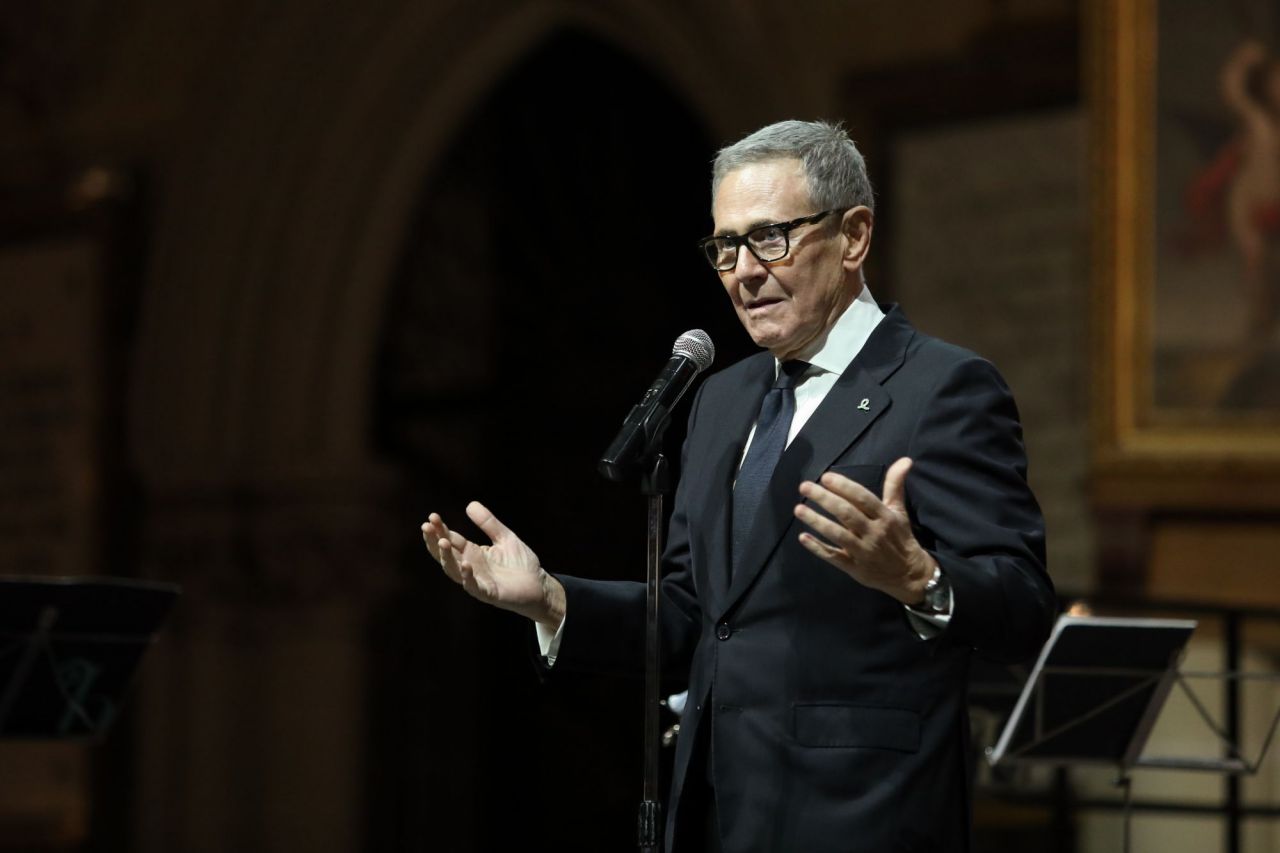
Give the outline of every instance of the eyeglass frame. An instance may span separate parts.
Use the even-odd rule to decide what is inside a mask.
[[[780,223],[767,223],[756,227],[741,235],[711,235],[698,240],[698,247],[712,268],[718,272],[725,272],[733,269],[739,260],[741,247],[745,246],[760,264],[776,263],[788,257],[790,250],[790,232],[799,226],[807,224],[816,224],[832,213],[842,214],[853,208],[851,207],[829,209]],[[749,242],[750,235],[758,231],[772,228],[781,229],[784,240],[784,252],[776,258],[766,260],[760,257]],[[733,264],[722,268],[716,265],[706,250],[708,245],[717,240],[727,241],[734,247],[734,257]]]

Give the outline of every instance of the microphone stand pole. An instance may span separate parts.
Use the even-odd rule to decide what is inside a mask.
[[[658,450],[647,458],[652,460],[650,467],[641,477],[641,492],[648,497],[648,519],[644,719],[644,769],[643,790],[638,817],[638,845],[642,853],[658,853],[662,824],[659,791],[660,739],[660,665],[659,598],[664,494],[669,491],[669,472],[666,457]],[[660,446],[661,429],[651,445],[656,449]]]

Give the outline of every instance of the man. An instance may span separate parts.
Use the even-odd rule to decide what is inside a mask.
[[[864,283],[863,268],[871,243],[874,204],[862,157],[841,128],[829,124],[787,121],[764,128],[718,153],[712,180],[714,234],[703,246],[748,334],[766,350],[704,380],[693,403],[664,561],[663,661],[668,673],[688,677],[689,696],[677,749],[668,812],[668,851],[967,851],[970,807],[965,681],[972,651],[1009,661],[1032,657],[1046,637],[1056,608],[1044,564],[1043,522],[1025,479],[1025,459],[1014,401],[993,366],[973,354],[916,332],[896,306],[877,306]],[[493,542],[488,547],[469,541],[433,513],[422,529],[427,548],[448,574],[473,596],[534,619],[548,667],[640,671],[642,660],[644,584],[549,575],[529,548],[477,502],[466,513]]]

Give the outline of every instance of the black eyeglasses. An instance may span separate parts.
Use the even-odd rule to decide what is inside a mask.
[[[744,235],[735,236],[729,235],[707,237],[698,242],[711,266],[718,271],[732,270],[736,265],[739,247],[745,245],[760,262],[765,263],[779,261],[789,254],[789,234],[795,228],[802,225],[816,223],[833,213],[843,214],[849,207],[827,210],[786,222],[764,225],[754,229]]]

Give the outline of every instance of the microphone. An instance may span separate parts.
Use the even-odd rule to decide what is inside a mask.
[[[620,430],[598,463],[598,470],[607,479],[620,482],[643,461],[646,453],[664,429],[671,411],[691,385],[696,376],[713,362],[715,353],[714,346],[708,334],[699,328],[683,333],[675,342],[670,359],[638,404],[632,408]]]

